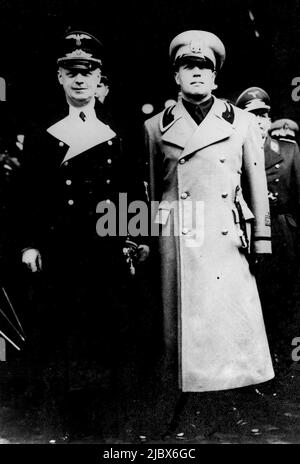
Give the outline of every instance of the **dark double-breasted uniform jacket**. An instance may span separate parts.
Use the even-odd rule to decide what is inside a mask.
[[[284,361],[290,364],[290,344],[293,338],[297,336],[299,324],[297,320],[298,294],[299,267],[298,262],[299,230],[300,180],[300,157],[298,145],[294,142],[267,137],[264,145],[265,163],[271,220],[272,242],[272,256],[259,270],[257,277],[268,336],[272,350]]]
[[[271,214],[273,255],[281,255],[281,258],[287,257],[292,260],[296,258],[296,243],[297,235],[296,233],[299,222],[300,200],[300,157],[299,148],[296,142],[283,140],[276,140],[269,137],[266,141],[264,146],[265,156],[265,167],[266,171]]]
[[[97,351],[103,354],[111,351],[115,341],[128,322],[126,316],[128,305],[126,301],[129,270],[122,251],[126,237],[123,223],[123,236],[118,238],[118,225],[113,220],[118,217],[119,194],[128,194],[128,203],[133,199],[141,199],[142,187],[137,193],[134,169],[129,168],[129,158],[125,158],[122,148],[122,142],[115,129],[105,123],[96,105],[96,112],[91,122],[82,120],[76,113],[68,115],[68,108],[51,120],[35,125],[25,138],[23,163],[19,194],[20,248],[37,248],[41,253],[43,264],[43,272],[49,275],[56,295],[51,309],[57,328],[64,317],[66,330],[73,326],[72,330],[78,340],[95,341]],[[106,213],[105,205],[110,208],[111,228],[112,236],[99,236],[97,229],[98,220]]]

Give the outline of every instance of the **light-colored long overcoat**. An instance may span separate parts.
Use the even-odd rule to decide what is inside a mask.
[[[160,224],[159,246],[160,250],[166,356],[178,358],[179,389],[197,392],[230,389],[260,383],[271,379],[274,375],[255,278],[250,271],[246,254],[251,250],[256,253],[271,253],[269,210],[263,153],[260,147],[260,136],[255,117],[214,97],[213,107],[198,127],[180,101],[172,109],[161,113],[146,121],[145,129],[150,171],[149,186],[151,200],[160,203],[154,221]],[[252,236],[250,245],[249,241],[250,229]]]

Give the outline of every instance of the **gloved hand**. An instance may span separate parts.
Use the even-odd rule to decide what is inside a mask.
[[[148,257],[150,253],[150,249],[148,245],[142,244],[138,246],[137,252],[136,256],[137,262],[144,262]]]
[[[36,249],[30,248],[25,250],[24,250],[22,254],[22,261],[31,271],[32,272],[37,272],[42,270],[42,261],[40,252]]]

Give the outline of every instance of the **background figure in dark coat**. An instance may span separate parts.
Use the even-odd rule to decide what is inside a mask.
[[[299,235],[300,191],[300,157],[299,148],[294,136],[286,126],[291,125],[291,130],[295,132],[298,124],[284,118],[271,124],[269,113],[271,108],[269,95],[262,89],[253,87],[244,91],[237,100],[237,105],[256,115],[262,132],[265,157],[265,167],[267,179],[271,218],[272,242],[272,257],[266,265],[261,268],[258,278],[266,323],[275,366],[278,372],[284,371],[291,362],[292,340],[298,334],[298,327],[296,315],[297,309],[297,295],[299,291],[296,286],[298,278],[299,266]],[[268,135],[269,130],[272,136]]]
[[[24,188],[22,235],[23,262],[31,271],[39,274],[40,304],[36,314],[41,333],[38,360],[42,366],[43,380],[49,387],[48,396],[68,427],[78,421],[81,428],[91,423],[91,418],[75,417],[80,402],[92,399],[91,391],[96,393],[95,401],[88,409],[105,420],[108,411],[111,416],[119,410],[114,406],[102,411],[104,392],[106,386],[106,401],[111,400],[116,392],[125,396],[130,377],[120,382],[121,368],[129,358],[131,338],[131,322],[134,315],[129,296],[134,294],[133,282],[123,252],[127,231],[127,219],[119,219],[119,194],[128,195],[127,201],[141,199],[142,191],[137,192],[133,171],[129,167],[129,160],[125,159],[120,138],[107,122],[103,122],[95,100],[95,95],[101,74],[102,47],[99,41],[87,33],[74,31],[65,36],[58,62],[58,79],[65,92],[66,104],[61,114],[56,114],[55,119],[36,125],[25,138],[22,180]],[[137,261],[145,259],[148,253],[148,247],[140,244],[137,249]],[[105,212],[109,219],[101,221]],[[119,225],[123,229],[120,237]],[[83,392],[80,399],[78,392]],[[120,420],[117,413],[116,422]]]

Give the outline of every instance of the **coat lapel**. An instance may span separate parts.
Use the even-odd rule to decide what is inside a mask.
[[[182,147],[183,151],[180,157],[183,157],[210,145],[217,142],[225,139],[231,136],[234,130],[234,126],[223,119],[222,114],[225,110],[224,104],[220,100],[215,99],[214,103],[209,112],[200,125],[197,125],[193,119],[186,110],[181,102],[178,102],[173,111],[174,121],[162,136],[163,141]]]
[[[165,132],[163,133],[162,138],[163,141],[184,148],[195,131],[198,127],[196,123],[190,115],[186,110],[181,102],[178,102],[174,108],[172,113],[174,117],[173,124],[170,124]]]
[[[79,118],[75,120],[71,116],[67,116],[47,129],[47,132],[56,138],[69,146],[69,148],[62,162],[64,162],[86,151],[95,146],[111,139],[116,136],[116,133],[108,126],[96,118],[88,123],[83,123]]]
[[[181,156],[182,157],[192,153],[222,140],[229,138],[234,133],[234,125],[231,124],[224,119],[223,120],[222,114],[225,110],[224,104],[219,100],[215,99],[214,103],[208,114],[196,129],[187,143]]]

